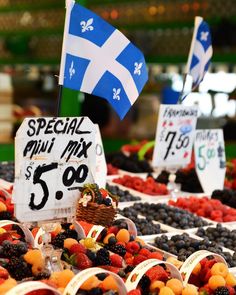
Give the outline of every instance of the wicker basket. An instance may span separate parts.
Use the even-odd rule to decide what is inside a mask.
[[[95,192],[91,189],[87,188],[82,191],[81,198],[82,198],[84,194],[88,194],[92,197],[91,201],[88,202],[86,206],[79,202],[77,203],[76,218],[77,221],[83,221],[96,225],[101,225],[105,227],[107,227],[111,226],[115,218],[117,212],[117,208],[116,210],[118,204],[117,200],[113,195],[108,192],[109,196],[114,201],[112,202],[116,202],[116,209],[112,206],[107,206],[104,204],[99,204],[95,202]]]

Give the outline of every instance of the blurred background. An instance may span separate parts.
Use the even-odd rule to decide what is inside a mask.
[[[210,25],[212,34],[214,55],[210,70],[196,92],[190,94],[190,77],[187,81],[185,91],[189,94],[183,103],[189,105],[198,104],[200,109],[199,128],[224,128],[228,156],[236,155],[236,86],[236,0],[86,0],[78,2],[86,6],[118,28],[135,44],[144,52],[149,69],[149,80],[141,95],[123,121],[120,121],[118,117],[104,100],[64,89],[61,115],[88,115],[95,123],[99,123],[107,150],[115,149],[121,144],[132,139],[154,139],[157,120],[157,114],[160,103],[171,103],[177,100],[183,84],[183,76],[192,37],[194,17],[198,15],[203,17]],[[57,116],[58,79],[65,11],[65,0],[0,0],[0,160],[8,160],[13,159],[13,142],[16,130],[25,116]]]

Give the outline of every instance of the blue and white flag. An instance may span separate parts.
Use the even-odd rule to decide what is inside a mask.
[[[71,0],[67,0],[67,7],[62,52],[59,84],[71,89],[78,90],[104,98],[110,103],[122,119],[138,97],[148,78],[147,70],[144,57],[141,51],[137,48],[118,30],[109,24],[96,14]]]
[[[195,24],[193,36],[187,65],[186,73],[190,74],[193,78],[193,83],[192,88],[196,88],[200,83],[203,80],[204,76],[208,69],[210,64],[212,55],[213,53],[211,36],[209,27],[207,23],[200,17],[195,17]]]

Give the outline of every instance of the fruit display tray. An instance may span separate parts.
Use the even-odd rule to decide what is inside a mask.
[[[170,252],[164,250],[160,248],[155,245],[155,238],[158,237],[162,237],[164,235],[168,237],[169,240],[172,237],[180,234],[181,235],[183,233],[173,232],[168,232],[170,233],[156,235],[156,237],[154,238],[150,236],[149,238],[147,237],[145,237],[145,241],[147,245],[151,245],[155,247],[156,247],[156,249],[164,251],[169,254],[172,254],[172,256],[177,257],[176,255]],[[192,239],[196,240],[201,241],[204,239],[194,234],[188,233],[188,236]],[[232,257],[233,258],[234,251],[231,250],[227,248],[221,246],[223,252],[229,253]],[[235,267],[231,267],[231,269],[235,271],[236,274],[236,266]],[[236,265],[236,259],[233,259],[233,260],[235,264]]]

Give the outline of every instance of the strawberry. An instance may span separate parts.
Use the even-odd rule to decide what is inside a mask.
[[[1,278],[0,279],[0,285],[4,283],[5,281],[5,279]]]
[[[87,250],[86,249],[82,244],[78,243],[79,244],[75,244],[71,246],[69,250],[70,254],[79,253],[83,253],[85,254]]]
[[[149,256],[151,253],[148,249],[144,248],[142,248],[139,252],[139,254],[145,256],[145,257],[149,257]]]
[[[151,252],[149,256],[148,255],[148,259],[156,259],[163,260],[163,255],[161,253],[157,252]]]
[[[134,257],[133,256],[131,253],[127,252],[126,253],[124,257],[125,260],[128,258]]]
[[[213,259],[207,259],[207,261],[205,263],[204,267],[207,268],[211,269],[214,264],[218,262],[217,261],[214,257]]]
[[[233,287],[227,286],[226,285],[227,289],[228,287],[229,295],[235,295],[235,289]]]
[[[13,240],[10,234],[6,232],[1,234],[0,235],[0,245],[1,245],[3,241],[7,240],[12,241]]]
[[[133,265],[134,261],[134,257],[130,257],[126,259],[125,260],[126,264],[129,265]]]
[[[115,235],[118,233],[119,229],[117,226],[112,226],[108,228],[107,233],[108,234],[113,233]]]
[[[102,266],[99,266],[99,267],[112,272],[118,274],[121,269],[118,267],[106,265]]]
[[[8,271],[6,269],[2,268],[0,270],[0,278],[4,279],[8,279],[9,275]]]
[[[164,270],[164,268],[158,265],[154,267],[153,267],[146,272],[146,274],[149,278],[151,281],[152,282],[156,280],[167,281],[168,277],[168,273]]]
[[[106,190],[102,188],[99,189],[99,190],[103,198],[105,198],[109,195],[108,194],[107,190]]]
[[[135,256],[134,255],[133,264],[135,266],[148,259],[144,256],[142,255],[137,254],[139,255]]]
[[[92,267],[92,261],[83,253],[77,253],[76,256],[76,265],[78,268],[84,270],[82,269],[86,269]]]
[[[211,294],[212,292],[212,291],[208,284],[205,284],[204,286],[199,289],[200,294],[203,295]]]
[[[112,266],[118,267],[122,267],[122,257],[120,255],[116,254],[112,254],[111,256],[110,254],[110,258]]]
[[[202,267],[200,274],[199,273],[199,278],[202,282],[207,283],[211,276],[211,269],[207,268],[209,267],[204,267],[203,269]]]
[[[189,282],[187,283],[192,284],[196,286],[199,287],[201,286],[201,282],[198,276],[199,275],[191,274],[190,279],[189,277]]]
[[[133,254],[137,254],[138,253],[140,249],[140,245],[136,242],[134,241],[130,241],[132,242],[128,242],[126,245],[126,250],[131,253]]]
[[[141,295],[141,291],[138,289],[134,289],[136,290],[132,290],[127,293],[127,295]]]
[[[27,295],[51,295],[52,294],[50,290],[44,290],[46,289],[42,290],[38,290],[27,292]]]

